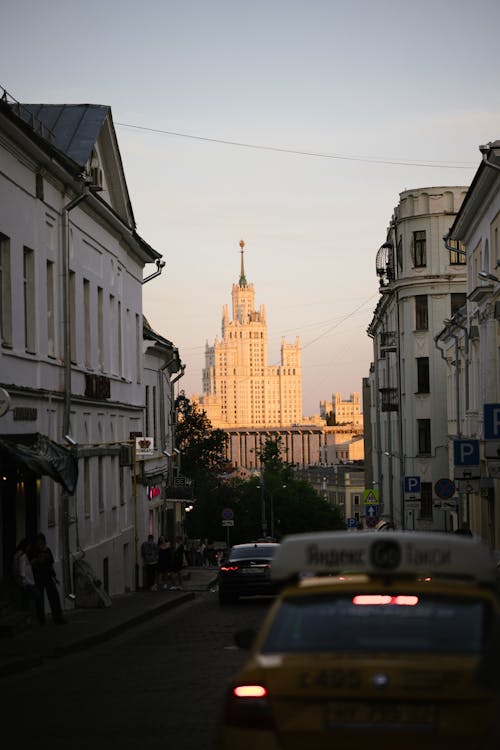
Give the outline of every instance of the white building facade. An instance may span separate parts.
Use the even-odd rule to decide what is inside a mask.
[[[138,537],[149,525],[149,515],[136,502],[141,483],[134,471],[135,438],[146,433],[142,301],[145,265],[156,263],[158,275],[163,265],[160,255],[137,234],[110,109],[95,105],[20,105],[5,92],[0,104],[0,392],[3,403],[0,420],[1,578],[7,571],[18,539],[43,531],[56,558],[56,565],[66,594],[72,590],[72,561],[83,554],[110,595],[135,587],[138,577]],[[168,462],[164,455],[162,472],[168,473]],[[178,357],[170,375],[181,367]]]
[[[447,241],[454,244],[461,243],[466,252],[467,272],[467,306],[451,319],[441,332],[440,341],[448,366],[448,390],[449,432],[453,435],[459,449],[454,459],[454,474],[459,493],[458,518],[468,521],[473,532],[478,533],[496,549],[500,548],[500,344],[500,282],[499,277],[500,257],[500,140],[480,147],[482,160],[448,236]]]
[[[369,414],[363,415],[370,423],[371,468],[367,475],[373,478],[373,489],[378,491],[380,517],[392,521],[397,528],[444,529],[451,525],[447,509],[436,508],[435,484],[442,478],[450,478],[451,445],[449,440],[446,399],[446,365],[433,337],[465,302],[466,267],[463,254],[446,248],[442,239],[449,229],[466,193],[466,186],[416,188],[402,192],[388,229],[386,241],[378,251],[376,264],[381,296],[368,330],[373,342],[373,362],[369,378]],[[404,492],[408,477],[418,477],[419,496]]]

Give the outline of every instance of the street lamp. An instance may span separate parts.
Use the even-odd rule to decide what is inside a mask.
[[[260,486],[261,504],[261,517],[262,537],[265,538],[267,534],[267,527],[266,510],[265,497],[264,476],[262,472],[259,488]]]

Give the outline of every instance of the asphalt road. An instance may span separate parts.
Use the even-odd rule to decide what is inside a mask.
[[[25,673],[10,677],[1,682],[2,730],[3,737],[11,736],[15,750],[31,750],[38,745],[51,750],[109,749],[114,745],[121,750],[156,748],[183,750],[213,750],[216,725],[226,682],[247,656],[234,646],[233,634],[236,629],[259,624],[269,605],[269,599],[245,600],[235,605],[220,608],[215,591],[198,594],[195,599],[153,619],[124,634],[80,654],[67,656]]]

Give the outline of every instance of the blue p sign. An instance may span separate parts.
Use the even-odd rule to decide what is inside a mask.
[[[480,462],[480,455],[479,440],[472,439],[468,440],[454,440],[454,466],[479,466]]]
[[[405,494],[414,497],[419,496],[421,492],[421,483],[420,476],[405,476],[404,481],[404,490]]]
[[[485,439],[500,440],[500,404],[484,404],[484,435]]]

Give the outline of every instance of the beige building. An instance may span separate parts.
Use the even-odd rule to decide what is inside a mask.
[[[206,346],[203,374],[203,395],[198,399],[214,428],[249,427],[256,428],[289,426],[302,422],[302,398],[301,355],[299,339],[293,344],[281,343],[281,364],[277,365],[268,365],[268,346],[266,314],[264,304],[256,311],[254,285],[247,282],[244,265],[244,242],[240,241],[241,269],[239,280],[232,288],[232,308],[230,316],[228,304],[223,306],[221,339],[216,338],[213,346]]]
[[[342,394],[337,392],[333,396],[331,401],[320,401],[320,413],[322,418],[326,420],[331,415],[332,421],[331,423],[336,425],[345,424],[351,424],[357,426],[363,426],[363,416],[361,410],[361,403],[360,394],[356,392],[351,394],[348,400],[342,400]]]

